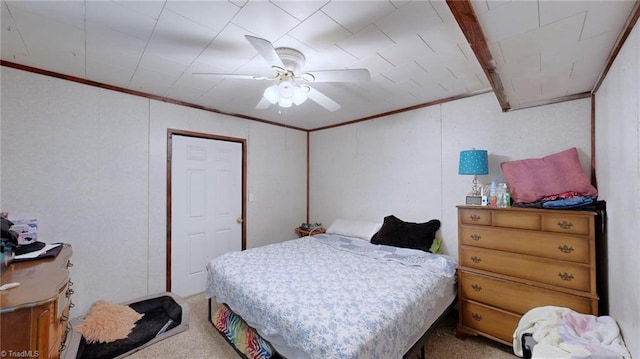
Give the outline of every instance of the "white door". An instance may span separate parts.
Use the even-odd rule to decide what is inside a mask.
[[[206,265],[210,260],[227,252],[242,249],[242,144],[238,142],[174,135],[172,136],[171,183],[171,291],[183,297],[203,292],[206,286]]]

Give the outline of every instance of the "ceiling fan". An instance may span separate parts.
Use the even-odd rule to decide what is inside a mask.
[[[274,48],[271,42],[265,39],[249,35],[244,36],[276,73],[273,77],[226,73],[195,73],[239,79],[268,80],[277,82],[265,89],[263,96],[256,106],[257,110],[267,108],[273,104],[277,104],[284,108],[302,104],[308,98],[330,111],[336,111],[342,106],[319,91],[311,87],[306,83],[323,82],[349,82],[368,81],[370,77],[369,71],[365,69],[346,69],[322,70],[307,72],[302,72],[305,61],[304,55],[296,49],[285,47]]]

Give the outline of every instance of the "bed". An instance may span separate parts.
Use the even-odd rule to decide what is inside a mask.
[[[328,233],[296,239],[246,250],[228,253],[207,263],[207,295],[211,308],[226,308],[258,335],[254,339],[274,349],[257,349],[258,355],[241,352],[245,357],[282,357],[290,359],[322,358],[327,359],[401,358],[417,344],[429,328],[454,302],[456,295],[455,272],[457,264],[451,257],[415,249],[379,244],[348,236]]]

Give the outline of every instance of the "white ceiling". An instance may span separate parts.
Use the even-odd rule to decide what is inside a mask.
[[[87,1],[2,1],[1,57],[4,61],[179,101],[214,110],[309,129],[346,122],[436,101],[492,90],[489,80],[445,1],[362,0],[358,1]],[[596,83],[620,34],[637,1],[524,1],[476,1],[472,3],[511,108],[522,108],[590,92]],[[371,81],[354,83],[313,83],[313,87],[343,106],[332,113],[311,101],[281,111],[275,104],[267,109],[254,109],[269,81],[233,79],[193,74],[197,72],[220,72],[271,76],[274,72],[245,38],[247,34],[267,39],[277,47],[285,46],[300,50],[306,57],[305,70],[367,68],[371,75]]]

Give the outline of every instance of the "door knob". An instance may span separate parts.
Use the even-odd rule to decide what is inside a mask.
[[[244,221],[242,217],[238,217],[236,220],[237,223],[243,223],[243,221]]]

